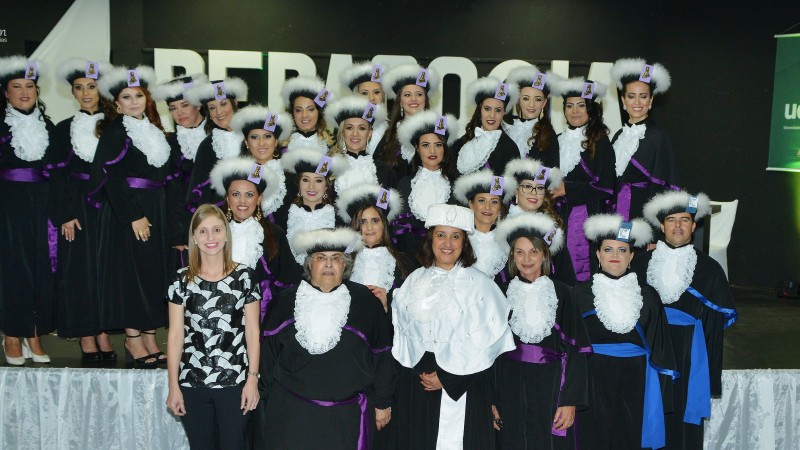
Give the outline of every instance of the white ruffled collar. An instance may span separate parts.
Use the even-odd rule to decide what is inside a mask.
[[[239,133],[218,128],[214,128],[212,131],[212,147],[218,160],[221,160],[236,157],[240,154],[243,136]]]
[[[671,248],[662,241],[658,241],[654,250],[647,269],[647,282],[657,290],[664,304],[671,304],[677,301],[689,286],[693,278],[697,260],[697,253],[692,245],[688,245],[678,248]]]
[[[287,193],[286,181],[285,174],[281,166],[280,161],[276,159],[271,160],[266,162],[266,168],[270,169],[275,174],[278,179],[278,191],[271,197],[264,197],[262,204],[262,210],[264,215],[268,215],[273,213],[279,209],[282,205]]]
[[[599,319],[607,329],[615,333],[624,334],[633,330],[640,316],[640,312],[643,305],[643,299],[640,286],[635,273],[630,273],[618,279],[613,279],[601,273],[593,275],[592,291],[594,295],[594,305]]]
[[[329,293],[321,292],[305,281],[301,281],[296,294],[295,307],[295,326],[297,330],[296,338],[299,344],[311,354],[317,355],[325,353],[337,345],[341,337],[341,332],[347,321],[351,300],[349,291],[344,283]]]
[[[354,186],[361,184],[378,184],[377,169],[372,156],[366,155],[359,157],[354,157],[348,152],[346,156],[349,162],[349,167],[344,173],[336,177],[334,184],[334,188],[337,194],[349,189]]]
[[[372,135],[367,145],[366,151],[368,155],[373,155],[379,143],[383,137],[385,133],[388,128],[389,123],[385,121],[380,123],[373,126],[372,131]]]
[[[559,168],[564,176],[570,173],[580,161],[581,153],[586,150],[582,147],[582,143],[585,137],[585,131],[586,125],[575,128],[568,128],[558,136],[559,145],[560,161]]]
[[[548,277],[543,275],[531,283],[527,283],[516,277],[509,283],[507,294],[512,310],[512,314],[509,323],[514,334],[518,336],[522,342],[530,344],[537,344],[550,335],[555,322],[558,304],[554,283]]]
[[[639,141],[645,137],[646,127],[644,122],[639,124],[627,124],[623,127],[621,132],[614,143],[613,147],[615,152],[615,166],[617,176],[622,176],[626,169],[629,163],[631,158],[637,150],[639,145]]]
[[[528,141],[531,137],[533,132],[533,128],[539,120],[538,118],[527,120],[522,120],[518,117],[514,117],[512,125],[504,124],[506,133],[518,146],[520,153],[520,157],[525,158],[532,146]]]
[[[361,284],[379,286],[389,291],[393,287],[395,274],[396,261],[387,248],[388,247],[382,246],[370,248],[365,247],[357,253],[355,259],[350,280]]]
[[[30,162],[39,160],[44,156],[49,143],[49,135],[46,124],[39,109],[35,108],[30,114],[24,114],[7,104],[6,110],[5,123],[9,126],[12,137],[10,144],[14,150],[15,155],[22,160]]]
[[[193,161],[196,155],[199,145],[207,136],[205,129],[206,119],[204,119],[197,127],[191,128],[187,128],[180,125],[176,125],[176,133],[178,142],[183,156],[187,159]]]
[[[91,163],[95,156],[97,145],[99,140],[95,133],[97,123],[104,118],[104,113],[89,114],[79,111],[74,115],[70,125],[70,140],[74,153],[82,160]]]
[[[299,146],[307,147],[309,146],[318,151],[322,155],[326,155],[329,149],[328,145],[322,140],[320,138],[318,133],[314,133],[313,135],[307,137],[298,132],[294,132],[290,137],[287,147],[287,152]]]
[[[307,210],[294,204],[289,207],[286,233],[288,242],[293,255],[298,264],[302,265],[306,257],[304,252],[296,252],[291,244],[296,233],[326,228],[335,228],[335,211],[333,205],[325,205],[312,211]]]
[[[170,154],[170,147],[163,132],[149,121],[146,115],[141,120],[128,115],[123,115],[122,123],[134,146],[145,155],[149,164],[154,167],[160,168],[168,161]]]
[[[237,262],[245,265],[254,270],[258,261],[263,254],[263,249],[264,233],[262,225],[252,217],[251,217],[240,223],[232,220],[229,224],[231,232],[232,246],[232,259]]]
[[[485,165],[496,146],[503,132],[502,130],[484,131],[481,127],[476,127],[474,131],[475,137],[464,144],[459,152],[457,160],[457,168],[460,174],[466,174],[474,172],[481,169]]]
[[[448,281],[449,275],[457,271],[460,266],[458,263],[455,267],[448,271],[434,266],[424,269],[424,271],[411,288],[408,304],[408,311],[413,320],[423,323],[428,323],[436,320],[440,313],[455,301],[454,296],[455,295],[454,288]]]
[[[449,200],[451,193],[451,186],[449,182],[442,174],[441,169],[436,171],[431,171],[421,166],[410,182],[411,190],[408,200],[409,209],[417,219],[424,221],[427,215],[428,207],[433,204],[445,203]]]
[[[494,238],[495,233],[494,229],[486,233],[481,232],[476,229],[469,237],[476,259],[474,267],[484,273],[492,279],[505,267],[508,259],[508,255]]]

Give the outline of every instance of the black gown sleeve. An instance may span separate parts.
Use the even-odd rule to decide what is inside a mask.
[[[209,134],[199,145],[195,158],[195,163],[187,188],[185,199],[185,206],[189,211],[194,212],[201,205],[205,203],[213,203],[219,200],[216,195],[212,190],[209,181],[210,173],[217,161],[216,154],[213,149],[212,143],[213,135]]]
[[[51,217],[54,226],[58,228],[63,224],[77,218],[77,210],[82,206],[78,204],[83,198],[75,189],[74,183],[70,183],[70,160],[77,157],[72,151],[71,144],[70,127],[73,119],[71,117],[59,123],[54,129],[51,135],[49,147],[46,154],[52,162],[52,167],[49,171],[50,175]]]
[[[581,157],[597,181],[586,179],[577,180],[573,179],[564,181],[567,202],[571,205],[581,205],[604,201],[610,198],[613,194],[616,176],[615,169],[615,155],[610,142],[606,136],[597,141],[594,157],[589,157],[588,151],[583,152]],[[583,167],[575,167],[573,171],[584,171]]]
[[[559,303],[556,320],[560,327],[560,331],[557,340],[561,342],[562,350],[566,355],[566,359],[564,371],[564,383],[559,396],[559,406],[575,406],[577,410],[585,409],[588,405],[588,369],[587,350],[592,347],[582,318],[579,310],[573,301],[571,288],[565,284],[555,281],[554,282]]]

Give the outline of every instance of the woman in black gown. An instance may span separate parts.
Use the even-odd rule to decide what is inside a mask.
[[[539,159],[551,166],[558,166],[558,140],[550,118],[551,114],[549,100],[552,84],[555,77],[550,73],[541,72],[535,65],[512,69],[506,78],[506,82],[517,86],[520,93],[516,108],[516,116],[512,118],[512,124],[504,124],[505,131],[514,141],[518,147],[522,158],[528,157]]]

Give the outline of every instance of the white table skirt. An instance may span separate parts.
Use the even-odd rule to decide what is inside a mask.
[[[24,450],[31,449],[119,450],[138,449],[189,449],[181,423],[164,406],[168,390],[166,370],[12,368],[0,366],[0,448]],[[800,370],[723,370],[723,396],[712,402],[712,417],[706,424],[705,449],[800,450],[800,399],[797,394],[800,386]]]

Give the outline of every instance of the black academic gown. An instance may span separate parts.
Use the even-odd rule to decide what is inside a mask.
[[[583,234],[583,225],[586,217],[596,214],[610,212],[611,208],[610,204],[613,194],[615,182],[615,158],[613,148],[607,137],[602,137],[597,141],[594,157],[590,156],[588,150],[581,153],[581,159],[584,164],[578,163],[564,178],[565,196],[558,199],[556,204],[564,222],[566,242],[573,264],[577,281],[586,281],[591,273],[596,273],[598,269],[596,260],[593,256],[596,248],[586,240]],[[583,216],[584,207],[587,215]]]
[[[144,153],[134,146],[123,124],[121,115],[109,125],[101,136],[91,170],[89,200],[100,204],[99,218],[98,269],[98,292],[102,329],[111,330],[126,328],[148,330],[164,326],[166,318],[165,291],[170,273],[168,256],[169,236],[174,232],[167,213],[179,205],[168,205],[169,192],[175,188],[175,169],[169,162],[175,160],[173,154],[163,166],[157,168],[149,164]],[[131,223],[144,217],[150,222],[150,238],[147,242],[135,239]],[[165,183],[162,188],[131,188],[126,180],[129,176]]]
[[[54,206],[52,218],[53,225],[59,230],[58,251],[58,266],[56,274],[55,297],[57,306],[56,313],[56,322],[59,336],[67,338],[98,335],[101,331],[97,287],[97,252],[99,231],[98,210],[87,203],[89,173],[92,165],[75,154],[71,141],[71,127],[73,116],[59,123],[54,130],[49,151],[54,159],[60,161],[51,172],[52,195],[54,200]],[[76,226],[74,240],[70,242],[60,233],[61,225],[75,219],[80,222],[80,230]]]
[[[257,416],[255,449],[355,449],[359,438],[360,410],[357,404],[324,407],[297,398],[294,394],[310,399],[336,402],[349,400],[361,393],[367,394],[370,432],[374,430],[374,408],[384,409],[390,406],[395,384],[395,374],[393,360],[389,350],[373,352],[391,347],[391,325],[381,305],[367,288],[360,284],[344,281],[352,299],[346,324],[364,334],[366,341],[351,331],[343,329],[339,342],[330,350],[322,354],[312,355],[297,342],[294,322],[274,334],[266,336],[262,344],[260,389],[262,414]],[[279,294],[271,306],[263,327],[266,332],[273,332],[286,321],[295,317],[294,311],[297,286]]]
[[[476,169],[490,168],[496,174],[500,174],[504,173],[507,163],[512,160],[520,158],[520,152],[515,142],[501,129],[502,133],[484,166],[484,167]],[[452,151],[452,161],[457,161],[459,154],[463,147],[468,141],[467,136],[463,135],[454,143]]]
[[[575,449],[574,427],[567,428],[565,437],[552,434],[552,426],[557,408],[561,406],[575,406],[577,411],[585,409],[588,403],[587,394],[587,360],[586,353],[591,351],[591,344],[581,316],[572,299],[570,289],[567,285],[553,280],[559,302],[556,312],[556,321],[551,333],[535,345],[546,348],[564,356],[562,386],[562,364],[561,360],[542,364],[528,363],[509,358],[507,352],[495,360],[495,404],[504,423],[499,433],[499,449]],[[516,346],[525,345],[518,336],[514,335]]]
[[[219,160],[213,147],[213,133],[211,133],[200,143],[195,157],[192,171],[188,183],[185,200],[185,208],[192,213],[202,204],[211,203],[221,207],[224,201],[224,199],[211,189],[210,176],[210,172]]]
[[[689,292],[684,292],[676,302],[663,306],[680,310],[702,321],[708,358],[711,396],[717,398],[722,394],[721,381],[724,330],[736,320],[736,313],[731,288],[719,263],[707,255],[695,249],[697,260],[693,277],[690,285],[721,311],[714,310]],[[685,326],[669,325],[678,370],[682,376],[673,383],[673,406],[675,414],[666,415],[667,449],[695,449],[702,448],[704,426],[683,422],[687,397],[688,381],[691,371],[691,350],[694,328]],[[637,254],[633,261],[632,266],[643,283],[647,281],[647,271],[653,252]]]
[[[301,280],[301,269],[294,259],[290,250],[285,231],[280,227],[267,221],[266,219],[262,219],[262,225],[270,226],[277,246],[277,253],[272,259],[268,259],[266,244],[262,243],[263,253],[255,266],[255,279],[260,285],[262,294],[261,311],[261,318],[263,323],[271,301],[282,291],[296,286]]]
[[[170,247],[187,245],[188,233],[193,212],[186,208],[185,199],[194,167],[194,160],[187,158],[182,152],[177,137],[177,133],[168,134],[167,140],[172,150],[173,159],[171,162],[176,169],[175,189],[171,191],[171,195],[177,198],[167,200],[169,204],[177,206],[169,211],[170,221],[174,222],[173,232],[169,238]],[[176,270],[188,265],[188,251],[181,252],[171,247],[169,251],[170,267]]]
[[[387,137],[388,129],[387,132],[382,136],[375,149],[372,156],[377,161],[384,161],[395,174],[395,179],[400,180],[409,174],[411,170],[410,163],[403,158],[400,153],[400,144],[395,139],[395,144],[398,150],[396,152],[396,165],[390,165],[387,161],[386,153],[388,150]]]
[[[0,327],[8,336],[31,337],[49,333],[54,330],[53,271],[51,257],[55,258],[48,243],[48,216],[50,212],[50,184],[46,177],[46,170],[51,162],[49,150],[38,161],[26,161],[17,157],[11,144],[12,136],[10,128],[5,122],[5,113],[0,110],[0,208],[0,227],[3,231],[0,240]],[[20,170],[29,172],[35,177],[35,181],[9,181],[8,177]],[[43,118],[52,142],[53,123]],[[51,233],[57,233],[61,230],[53,229]]]
[[[546,148],[544,149],[539,149],[539,146],[536,142],[527,154],[527,158],[536,159],[540,161],[547,167],[557,167],[560,165],[559,154],[559,145],[556,133],[554,133],[551,137]]]
[[[408,205],[408,199],[411,192],[411,182],[414,177],[414,174],[406,176],[398,182],[397,189],[404,201],[400,215],[392,224],[392,235],[394,244],[397,249],[413,258],[419,265],[418,256],[427,230],[424,225],[424,221],[417,218],[411,211]],[[452,195],[444,203],[449,203],[452,198]]]
[[[645,357],[621,358],[595,353],[589,356],[588,408],[577,413],[576,420],[577,447],[612,450],[641,448],[644,405],[645,370],[648,362]],[[641,285],[643,301],[638,324],[642,328],[646,343],[635,328],[624,335],[607,330],[596,314],[583,317],[592,345],[601,344],[632,343],[639,346],[645,344],[652,350],[649,358],[650,364],[666,371],[676,371],[676,366],[666,317],[657,292],[649,285]],[[592,290],[593,279],[573,287],[573,299],[582,316],[595,308]],[[658,373],[665,416],[672,413],[672,378],[664,373]]]
[[[646,126],[645,138],[639,140],[639,145],[637,149],[622,175],[617,177],[614,195],[617,212],[627,220],[631,218],[642,217],[644,205],[655,195],[671,188],[677,188],[680,180],[680,172],[677,166],[671,140],[665,130],[649,117],[640,123]],[[620,191],[627,186],[630,191],[630,207],[628,211],[620,210]],[[623,130],[621,128],[614,136],[612,143],[616,142]],[[624,127],[630,127],[627,122]]]

